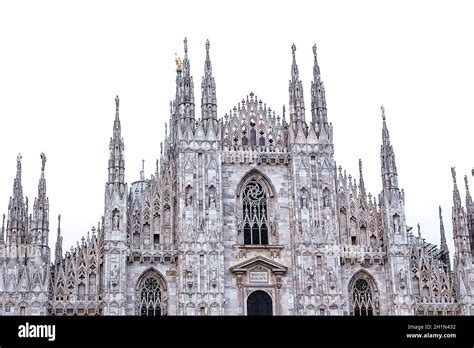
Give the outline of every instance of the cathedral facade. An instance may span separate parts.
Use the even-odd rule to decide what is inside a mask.
[[[31,211],[23,193],[21,179],[21,155],[17,159],[17,170],[7,215],[3,215],[0,243],[0,315],[401,315],[474,315],[474,207],[466,179],[466,203],[462,203],[453,167],[454,184],[452,218],[455,251],[451,265],[440,207],[440,247],[430,244],[406,226],[404,192],[399,188],[394,149],[390,141],[385,112],[382,106],[381,179],[384,187],[377,198],[366,192],[361,161],[357,180],[335,165],[332,123],[328,119],[325,94],[315,47],[310,112],[305,112],[305,103],[293,44],[288,110],[279,115],[251,93],[220,119],[217,114],[216,85],[212,71],[208,41],[201,88],[201,113],[196,117],[194,87],[185,39],[183,60],[176,59],[176,97],[170,104],[170,118],[154,175],[147,179],[142,171],[139,181],[126,184],[124,150],[117,95],[113,133],[110,142],[104,213],[98,225],[72,249],[63,253],[60,220],[53,262],[49,244],[50,219],[45,176],[46,155],[41,154],[42,165],[37,195]]]

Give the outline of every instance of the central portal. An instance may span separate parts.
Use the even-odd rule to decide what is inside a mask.
[[[248,297],[247,302],[247,316],[269,316],[273,315],[272,300],[270,296],[267,292],[261,290],[257,290],[252,292]]]

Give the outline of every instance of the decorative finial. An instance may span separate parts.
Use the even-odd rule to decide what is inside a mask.
[[[469,187],[467,175],[465,175],[464,178],[465,185],[466,191],[469,191]]]
[[[363,160],[359,159],[359,171],[362,176],[362,161]]]
[[[145,180],[144,168],[144,164],[145,160],[143,158],[142,160],[142,169],[140,173],[140,180],[143,181]]]
[[[317,46],[315,43],[313,46],[313,52],[315,56],[317,53]]]
[[[40,169],[44,172],[45,169],[46,157],[44,153],[41,153],[40,155],[42,162],[42,169]]]
[[[117,95],[115,99],[116,109],[116,111],[119,111],[119,96]]]
[[[421,238],[421,232],[420,225],[418,222],[417,226],[418,232],[418,237]]]
[[[381,105],[381,111],[383,120],[385,121],[385,110],[383,105]]]
[[[20,163],[22,158],[21,154],[20,152],[17,156],[17,163]]]
[[[440,205],[439,207],[439,214],[440,220],[442,217],[442,209]]]
[[[184,42],[184,49],[186,55],[188,51],[187,40],[187,39],[186,36],[183,42]]]
[[[206,41],[206,54],[209,55],[210,43],[208,39]]]
[[[455,167],[451,167],[451,170],[454,184],[456,184],[456,174]]]

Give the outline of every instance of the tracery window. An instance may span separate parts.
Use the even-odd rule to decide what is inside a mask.
[[[152,276],[150,276],[143,281],[140,290],[140,312],[142,316],[161,316],[161,290],[159,282],[157,278]]]
[[[242,203],[243,203],[244,242],[244,244],[263,245],[268,245],[267,205],[266,193],[261,184],[255,180],[251,180],[247,185],[244,190]]]
[[[352,314],[356,316],[372,316],[374,309],[373,292],[371,287],[365,279],[359,278],[354,284],[352,291]]]

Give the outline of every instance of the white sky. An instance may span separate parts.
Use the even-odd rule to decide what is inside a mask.
[[[165,123],[169,118],[169,102],[175,95],[175,51],[182,57],[184,36],[188,37],[191,72],[194,77],[197,116],[200,116],[200,86],[204,64],[206,39],[210,39],[213,70],[217,86],[218,116],[222,116],[251,91],[279,113],[288,100],[292,42],[297,46],[296,56],[305,93],[306,119],[310,120],[310,86],[313,60],[312,45],[317,42],[319,62],[327,96],[328,116],[334,126],[335,160],[358,178],[358,159],[362,157],[366,189],[376,195],[381,191],[380,163],[381,127],[380,104],[385,106],[389,130],[396,155],[400,186],[405,189],[407,222],[410,227],[421,223],[422,236],[439,245],[438,204],[442,205],[449,246],[453,252],[451,216],[452,194],[451,166],[456,166],[461,194],[464,201],[464,175],[471,177],[472,159],[474,50],[472,44],[474,3],[470,1],[235,1],[0,1],[0,206],[0,212],[6,212],[16,169],[16,155],[22,153],[23,187],[31,206],[36,195],[41,163],[39,155],[43,150],[47,154],[46,175],[51,217],[50,247],[56,242],[57,215],[61,212],[65,251],[77,242],[103,216],[104,190],[107,173],[108,147],[115,112],[114,97],[119,94],[123,138],[125,142],[126,182],[138,180],[143,158],[147,177],[154,172]]]

